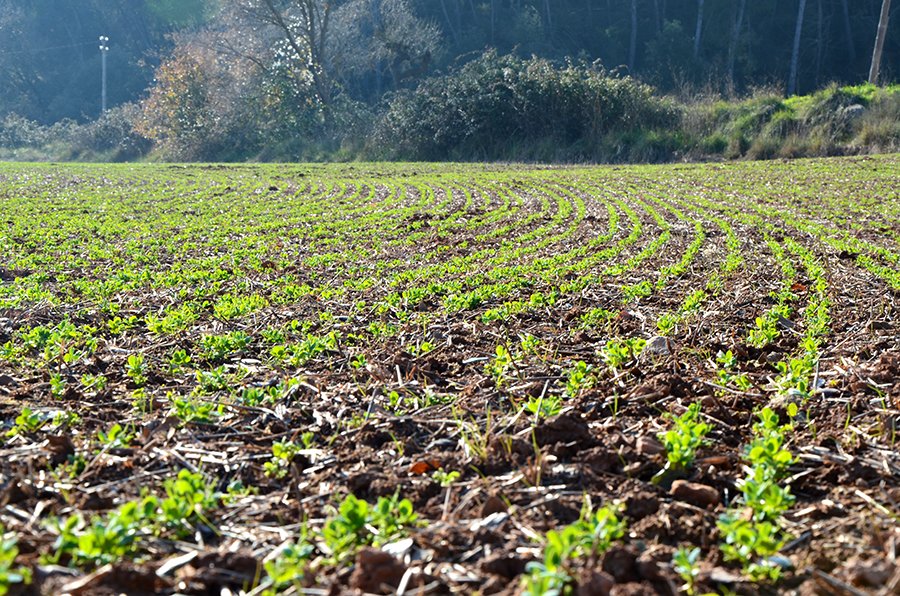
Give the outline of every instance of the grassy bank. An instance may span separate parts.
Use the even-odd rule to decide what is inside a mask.
[[[687,154],[691,158],[716,157],[728,159],[768,159],[892,152],[900,149],[900,85],[879,88],[871,85],[844,87],[832,85],[811,95],[783,98],[772,92],[761,92],[741,101],[709,101],[684,106],[682,125]]]

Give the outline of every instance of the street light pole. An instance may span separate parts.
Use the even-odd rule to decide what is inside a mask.
[[[109,50],[108,41],[109,43],[109,38],[105,36],[100,36],[99,39],[100,44],[99,48],[101,52],[102,77],[101,94],[101,117],[107,110],[107,54]]]

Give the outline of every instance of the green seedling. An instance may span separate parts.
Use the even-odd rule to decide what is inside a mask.
[[[723,386],[733,385],[742,391],[747,391],[752,387],[752,383],[746,375],[738,372],[738,359],[730,349],[726,352],[719,352],[716,357],[717,373],[718,382]]]
[[[754,427],[754,438],[745,452],[745,460],[752,466],[746,478],[739,482],[744,508],[731,509],[721,516],[717,524],[724,540],[721,547],[726,560],[740,562],[745,573],[755,581],[777,581],[781,575],[781,568],[773,558],[787,541],[787,536],[781,526],[783,516],[793,504],[795,500],[788,487],[780,486],[779,481],[784,478],[794,458],[784,446],[786,438],[785,434],[793,428],[789,425],[779,425],[778,415],[768,408],[764,408],[759,414],[759,421]],[[752,515],[745,514],[748,509]]]
[[[303,590],[303,581],[306,576],[309,565],[316,552],[316,548],[307,539],[305,535],[306,531],[304,526],[304,531],[300,540],[283,548],[264,562],[264,567],[269,582],[276,593],[280,593],[290,588],[294,588],[300,594]]]
[[[66,461],[57,466],[53,473],[59,478],[77,479],[82,474],[87,467],[88,463],[87,458],[80,452],[67,456]]]
[[[541,340],[531,334],[525,333],[520,336],[520,348],[522,353],[535,356],[538,356],[541,345]]]
[[[89,522],[80,514],[72,515],[62,521],[51,521],[49,525],[58,535],[55,545],[55,553],[50,560],[57,563],[64,557],[77,566],[96,566],[133,558],[140,548],[141,542],[145,537],[157,534],[167,529],[175,532],[176,536],[184,538],[194,532],[194,523],[198,521],[208,525],[205,513],[219,504],[220,497],[201,474],[182,470],[177,477],[168,479],[164,484],[166,497],[162,499],[152,496],[129,502],[103,516],[95,516]]]
[[[213,306],[213,312],[215,317],[225,321],[249,314],[268,306],[268,301],[263,297],[257,294],[245,295],[224,294]]]
[[[639,338],[629,338],[622,340],[612,339],[607,342],[600,352],[601,359],[614,369],[618,369],[635,360],[641,353],[646,345],[646,340]]]
[[[97,435],[97,439],[105,448],[128,448],[135,437],[134,433],[127,430],[116,422],[107,432],[99,431]]]
[[[495,357],[485,365],[485,373],[492,377],[498,387],[502,386],[505,382],[510,369],[515,366],[512,354],[504,345],[497,345],[495,351]]]
[[[566,378],[565,392],[568,397],[572,398],[576,397],[586,390],[591,388],[596,381],[593,371],[593,367],[582,361],[577,361],[567,373]]]
[[[152,314],[146,315],[145,322],[148,330],[152,333],[160,335],[173,335],[187,329],[191,325],[196,321],[199,317],[191,304],[185,304],[178,307],[170,309],[161,317]]]
[[[139,387],[144,385],[147,380],[147,366],[143,355],[139,354],[131,354],[127,360],[125,370],[127,376],[131,378],[134,383]]]
[[[563,594],[570,590],[572,579],[568,574],[569,562],[577,558],[600,556],[610,548],[614,542],[624,536],[625,522],[618,517],[619,511],[614,507],[604,507],[592,512],[588,507],[583,512],[580,520],[558,531],[554,530],[547,533],[544,549],[544,558],[542,562],[531,562],[526,567],[527,576],[524,581],[524,594],[531,596],[540,596],[548,594]]]
[[[406,499],[401,499],[395,494],[392,498],[381,497],[374,506],[349,494],[340,505],[335,515],[326,522],[322,531],[322,537],[334,560],[339,562],[345,560],[353,554],[358,547],[368,545],[379,546],[405,536],[409,529],[418,525],[418,516],[414,511],[412,503]]]
[[[86,373],[82,375],[80,380],[83,388],[86,391],[92,391],[96,393],[101,393],[106,389],[108,382],[107,377],[101,374],[94,375],[92,374]]]
[[[31,570],[25,567],[20,566],[16,566],[15,562],[19,552],[17,544],[17,539],[13,536],[8,536],[2,526],[0,526],[0,569],[0,596],[7,594],[15,586],[27,585],[31,583]]]
[[[451,486],[459,479],[461,475],[459,471],[452,471],[448,472],[442,469],[435,470],[432,475],[432,479],[442,487],[446,488]]]
[[[52,373],[50,376],[50,384],[51,396],[56,399],[61,399],[66,391],[67,384],[65,379],[61,373]]]
[[[531,396],[525,404],[525,410],[534,416],[536,422],[537,421],[558,415],[562,410],[563,405],[561,396],[553,394],[547,394],[537,397]]]
[[[81,514],[72,515],[62,522],[56,522],[54,528],[58,535],[55,545],[55,554],[53,560],[58,561],[65,555],[75,566],[95,566],[117,562],[132,556],[137,552],[140,541],[143,537],[152,533],[159,501],[154,497],[148,497],[142,500],[127,503],[103,517],[93,517],[88,523]]]
[[[193,363],[191,356],[183,349],[176,349],[172,354],[169,360],[169,369],[171,373],[175,374],[185,367]]]
[[[272,446],[272,458],[264,464],[265,475],[280,479],[286,477],[289,471],[291,463],[295,457],[302,449],[299,445],[291,442],[275,442]]]
[[[127,331],[138,326],[139,321],[136,316],[131,316],[124,318],[117,316],[107,322],[107,326],[109,329],[111,334],[115,336],[121,335]]]
[[[52,425],[58,429],[56,430],[69,428],[76,427],[81,424],[82,420],[81,416],[75,412],[64,411],[56,413],[52,420]]]
[[[696,586],[700,571],[698,563],[701,553],[700,548],[696,547],[692,549],[681,547],[673,554],[672,565],[675,571],[683,581],[682,590],[689,596],[693,596],[697,593]]]
[[[680,318],[677,314],[667,313],[660,316],[657,321],[657,327],[661,336],[669,336],[676,328]]]
[[[654,477],[653,481],[657,483],[685,473],[693,464],[696,454],[696,450],[706,443],[705,437],[712,429],[711,425],[701,420],[700,403],[692,403],[681,416],[676,417],[667,415],[674,425],[670,430],[657,434],[665,447],[667,456],[667,466]]]
[[[197,522],[210,525],[206,517],[206,513],[218,506],[222,496],[215,491],[214,484],[208,481],[202,474],[181,470],[176,478],[167,479],[164,484],[164,489],[167,497],[159,502],[160,518],[167,527],[175,529],[180,536],[190,535],[193,531],[193,524]]]
[[[227,370],[224,366],[220,366],[208,371],[197,371],[196,375],[197,385],[196,392],[202,394],[211,394],[220,391],[228,391],[230,384],[230,379]]]
[[[339,336],[336,331],[332,331],[323,337],[308,334],[306,339],[296,344],[274,346],[269,352],[275,360],[293,367],[304,366],[310,361],[323,354],[338,351]]]
[[[192,396],[175,396],[170,393],[169,398],[172,405],[172,413],[184,424],[198,423],[201,424],[210,424],[223,414],[225,408],[224,404],[217,404],[205,401]]]
[[[41,412],[35,411],[26,406],[21,410],[20,414],[16,417],[14,426],[6,433],[6,437],[12,437],[21,434],[29,434],[38,432],[43,426],[49,422],[49,417],[45,414]]]
[[[251,340],[250,336],[240,330],[222,335],[206,335],[201,338],[200,343],[200,348],[205,359],[211,363],[219,363],[229,357],[239,353],[247,348]]]
[[[625,302],[631,302],[651,295],[653,291],[653,284],[646,280],[637,284],[622,287],[622,290],[625,297]]]
[[[267,388],[250,386],[243,388],[237,398],[242,405],[250,407],[259,407],[263,405],[273,404],[277,399],[279,392],[277,387],[269,387]]]

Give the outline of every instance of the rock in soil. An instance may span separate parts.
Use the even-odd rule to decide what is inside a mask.
[[[496,513],[502,513],[508,510],[507,504],[501,499],[494,495],[490,495],[482,506],[481,511],[481,517],[484,518]]]
[[[637,443],[637,450],[640,455],[646,455],[650,456],[659,454],[665,451],[665,446],[652,436],[645,435],[640,438]]]
[[[657,336],[648,340],[641,354],[649,356],[667,356],[671,354],[673,346],[670,339],[662,336]]]
[[[719,504],[720,500],[718,491],[714,488],[703,484],[693,483],[683,480],[677,480],[673,482],[669,495],[676,499],[702,508],[708,508]]]

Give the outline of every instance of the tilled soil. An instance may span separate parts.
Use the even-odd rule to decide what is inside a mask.
[[[900,159],[890,156],[777,164],[572,169],[443,167],[280,167],[205,168],[1,166],[0,183],[0,408],[5,432],[0,469],[0,521],[19,550],[13,566],[31,570],[31,584],[11,584],[13,593],[131,594],[392,593],[522,593],[533,562],[543,561],[547,533],[578,521],[587,507],[610,506],[626,522],[625,534],[604,552],[575,557],[564,566],[568,588],[580,594],[679,593],[685,586],[671,562],[677,549],[700,547],[694,590],[815,594],[900,593],[900,309],[900,256],[878,213],[844,228],[835,223],[854,211],[853,187],[897,213]],[[757,411],[768,405],[781,418],[793,462],[782,482],[797,499],[778,521],[784,541],[774,560],[782,574],[777,583],[755,581],[723,554],[719,519],[738,509]],[[149,495],[166,496],[164,486],[184,470],[200,474],[216,496],[179,526],[134,524],[124,554],[82,556],[60,545],[58,519],[109,526],[112,513]],[[350,494],[373,505],[380,497],[409,499],[417,519],[384,541],[372,526],[344,557],[333,557],[322,531]],[[695,402],[711,429],[687,471],[654,482],[668,460],[661,436]],[[818,340],[814,372],[799,389],[785,387],[779,366],[802,354],[812,315],[805,308],[825,295],[828,329]],[[311,547],[292,583],[274,584],[270,566],[294,543]],[[791,295],[774,337],[762,344],[747,339],[787,286]],[[649,340],[643,351],[611,364],[605,349],[623,339]],[[732,353],[743,384],[724,379],[720,357]],[[291,457],[273,461],[275,443],[296,445]],[[242,345],[221,348],[215,338],[242,333]],[[823,270],[824,287],[802,255],[805,249]],[[107,437],[116,423],[131,437],[117,442]],[[823,170],[854,181],[824,185]],[[587,375],[574,386],[571,374],[582,362]],[[536,414],[527,406],[546,402],[559,406]],[[685,307],[695,291],[706,290],[697,304]]]

